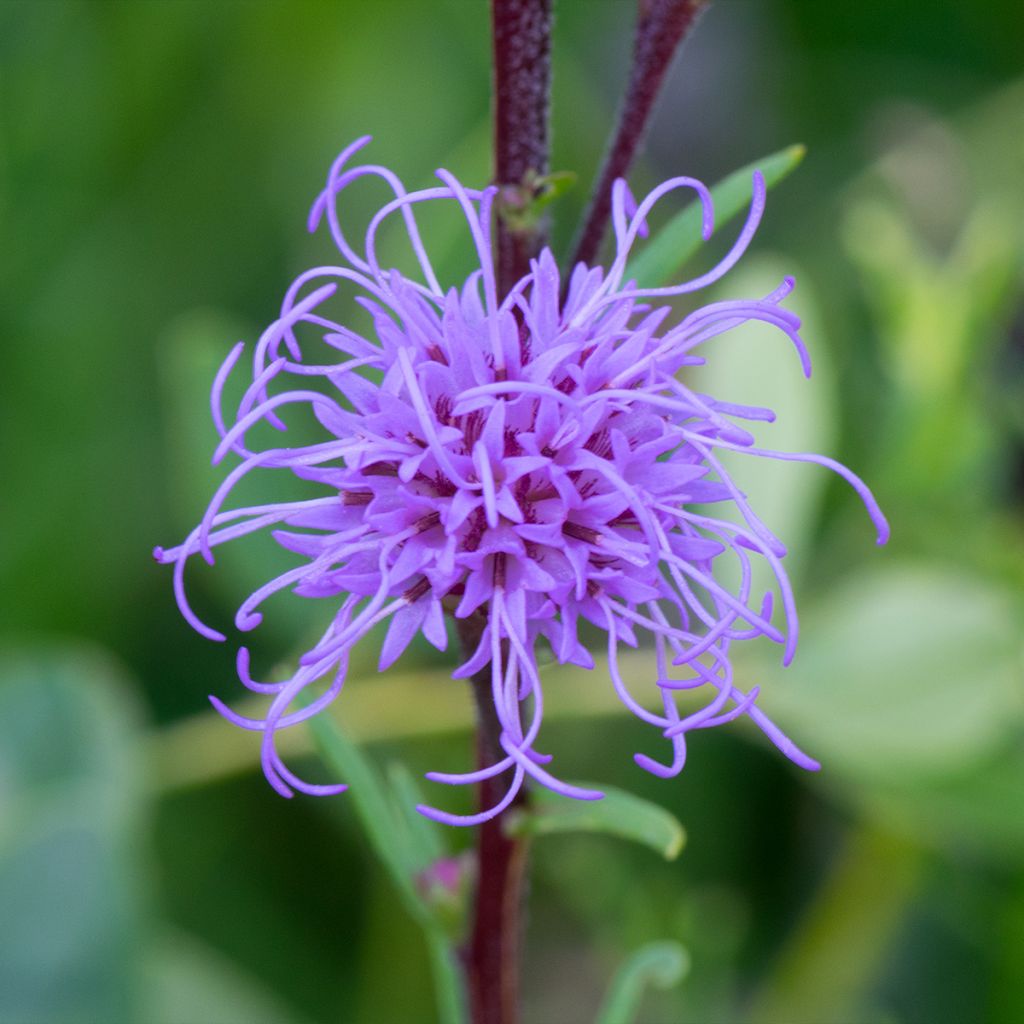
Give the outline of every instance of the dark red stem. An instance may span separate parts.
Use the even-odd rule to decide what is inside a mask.
[[[597,254],[609,220],[613,181],[626,175],[644,135],[663,81],[678,47],[708,0],[639,0],[632,63],[625,98],[620,110],[617,125],[604,159],[594,191],[575,244],[569,267],[581,262],[592,264]]]
[[[495,271],[499,296],[504,297],[518,280],[529,272],[529,259],[538,254],[546,238],[543,218],[525,216],[539,181],[549,171],[548,138],[550,67],[551,0],[492,0],[495,182],[498,186]],[[476,887],[471,934],[464,951],[472,1024],[515,1024],[518,1018],[519,955],[522,937],[522,910],[526,855],[525,843],[507,835],[503,824],[509,809],[479,826]],[[489,666],[475,675],[472,682],[477,712],[477,759],[481,767],[493,764],[506,756],[500,745],[501,728],[491,693],[491,672]],[[457,622],[461,645],[467,657],[475,651],[485,623],[477,616]],[[479,805],[482,811],[500,802],[507,780],[503,775],[479,784]],[[512,806],[525,801],[521,791]]]
[[[545,241],[545,226],[542,217],[527,223],[511,223],[500,214],[503,208],[518,211],[531,201],[536,178],[549,172],[549,149],[548,126],[550,79],[551,0],[492,0],[495,182],[499,187],[497,241],[497,274],[499,295],[504,296],[515,282],[529,272],[529,259],[538,254]]]
[[[479,826],[476,893],[471,934],[464,955],[467,971],[472,1024],[514,1024],[518,1019],[519,962],[522,937],[522,912],[527,848],[525,841],[508,836],[503,825],[507,812],[524,803],[524,794],[521,790],[509,809]],[[488,666],[474,676],[472,682],[477,711],[477,753],[479,767],[491,765],[505,756],[499,742],[501,730],[491,692],[491,672]],[[503,775],[479,784],[480,809],[493,807],[504,794],[508,779]],[[482,630],[482,622],[458,620],[461,644],[467,657],[475,650]]]

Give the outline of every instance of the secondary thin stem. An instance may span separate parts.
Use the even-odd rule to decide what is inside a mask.
[[[610,215],[612,186],[615,180],[626,175],[644,135],[658,95],[677,48],[709,0],[639,0],[632,63],[625,97],[620,110],[616,128],[607,151],[569,263],[570,268],[580,261],[591,265],[598,252]]]

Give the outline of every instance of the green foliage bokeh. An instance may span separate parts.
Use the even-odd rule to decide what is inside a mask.
[[[791,548],[805,632],[796,664],[783,673],[768,650],[744,654],[738,671],[800,742],[826,763],[821,777],[803,777],[743,727],[700,735],[679,781],[652,780],[631,761],[652,739],[627,713],[553,719],[548,743],[577,775],[641,795],[669,809],[686,825],[687,849],[671,863],[615,838],[584,833],[537,838],[525,978],[527,1021],[592,1021],[617,965],[646,943],[670,938],[687,947],[691,970],[680,988],[649,993],[637,1019],[647,1024],[1014,1021],[1024,1019],[1024,886],[1022,596],[1024,581],[1024,80],[1017,80],[1022,17],[1014,2],[819,6],[799,0],[720,4],[707,11],[673,71],[635,177],[636,191],[674,173],[715,180],[760,155],[798,141],[809,148],[803,166],[772,193],[752,257],[719,294],[736,295],[792,270],[817,374],[807,384],[777,337],[727,338],[707,389],[779,409],[765,441],[840,456],[871,483],[893,522],[893,544],[880,553],[850,492],[806,465],[749,481],[752,497]],[[336,151],[359,134],[374,134],[373,157],[419,187],[442,165],[474,184],[489,170],[489,22],[484,1],[329,3],[271,0],[5,0],[0,6],[0,450],[4,461],[0,537],[0,707],[0,1021],[430,1023],[435,1013],[424,939],[359,832],[349,799],[280,801],[258,776],[255,743],[214,718],[205,695],[236,696],[232,653],[202,641],[181,621],[151,547],[174,542],[195,522],[215,481],[205,388],[231,343],[257,337],[293,276],[330,251],[325,238],[305,235],[305,214]],[[555,32],[554,168],[578,173],[578,186],[555,204],[554,246],[564,253],[604,143],[625,74],[633,4],[564,0]],[[405,703],[373,710],[374,651],[354,666],[373,761],[458,770],[471,756],[465,716],[439,682],[446,659],[418,650],[398,667],[435,687],[394,687]],[[198,607],[220,623],[281,555],[258,544],[192,577]],[[267,667],[302,639],[310,604],[280,601],[253,655]],[[469,267],[458,233],[440,222],[433,235],[440,266],[454,280]]]

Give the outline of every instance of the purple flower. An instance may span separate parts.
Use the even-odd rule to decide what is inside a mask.
[[[805,769],[818,768],[756,706],[757,691],[736,688],[728,653],[733,641],[762,635],[783,646],[786,664],[796,650],[797,618],[780,542],[760,521],[718,459],[719,450],[822,464],[846,478],[864,501],[884,544],[888,525],[866,486],[850,471],[827,457],[760,449],[738,420],[772,421],[771,410],[736,405],[697,392],[680,372],[701,365],[704,343],[750,320],[775,325],[794,345],[806,375],[811,371],[796,315],[780,305],[794,286],[787,278],[768,296],[699,306],[673,324],[665,301],[710,286],[735,264],[753,237],[764,207],[765,183],[755,174],[751,211],[737,241],[717,267],[672,288],[642,288],[626,278],[627,259],[656,201],[676,189],[694,190],[704,209],[704,238],[712,233],[712,203],[706,187],[691,178],[671,178],[637,204],[621,180],[612,197],[616,253],[609,268],[575,266],[564,296],[554,257],[545,249],[506,298],[496,293],[490,237],[495,189],[471,190],[439,170],[440,186],[408,193],[394,173],[380,166],[347,166],[366,138],[341,153],[310,213],[310,231],[325,219],[345,264],[307,270],[287,290],[280,315],[254,346],[251,383],[229,421],[222,411],[224,385],[243,354],[242,342],[232,350],[213,383],[212,415],[221,439],[213,461],[239,457],[185,543],[155,552],[158,561],[174,564],[176,601],[188,622],[209,639],[225,640],[191,611],[182,581],[186,561],[197,552],[212,564],[214,547],[266,527],[301,563],[245,598],[234,620],[239,631],[257,627],[261,602],[281,589],[331,601],[336,610],[327,629],[283,682],[254,681],[246,647],[238,652],[238,673],[244,686],[271,699],[264,718],[246,719],[212,696],[215,707],[233,724],[262,733],[263,772],[278,792],[333,793],[346,787],[308,785],[288,770],[274,746],[277,732],[314,716],[339,695],[353,646],[379,623],[388,622],[379,668],[391,666],[418,632],[441,651],[447,646],[445,614],[478,618],[480,643],[453,675],[466,678],[489,664],[504,757],[484,770],[457,775],[430,773],[433,781],[462,785],[504,774],[508,792],[491,810],[464,818],[424,806],[423,813],[442,822],[471,825],[501,812],[528,778],[566,796],[592,800],[602,795],[557,780],[537,746],[544,705],[537,650],[548,647],[557,661],[592,668],[595,662],[579,635],[584,622],[605,633],[610,680],[625,707],[657,729],[669,744],[667,764],[637,753],[637,764],[660,777],[674,776],[684,767],[688,734],[748,715],[786,756]],[[423,203],[461,211],[480,265],[459,288],[442,288],[421,240],[415,214]],[[249,472],[283,468],[316,488],[309,500],[224,509],[231,491]],[[347,186],[366,176],[382,179],[395,195],[370,220],[361,255],[343,234],[336,203]],[[312,412],[323,434],[317,442],[253,449],[248,436],[260,425],[287,431],[283,417],[296,405]],[[653,638],[658,676],[642,681],[658,700],[641,702],[618,670],[618,645],[637,646],[644,631]],[[378,264],[377,237],[383,223],[400,217],[420,271],[415,280]],[[331,317],[326,304],[341,283],[354,287],[373,328],[361,334]],[[753,592],[752,560],[763,559],[774,573],[773,593]],[[709,694],[705,706],[684,716],[676,706],[676,692],[698,689]],[[732,559],[740,582],[729,590],[717,568]],[[296,709],[296,698],[323,679],[326,690]],[[721,518],[707,512],[715,504],[730,508]]]

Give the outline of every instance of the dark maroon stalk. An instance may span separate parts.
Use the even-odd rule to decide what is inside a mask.
[[[502,214],[503,209],[515,213],[527,207],[533,197],[537,179],[549,172],[548,115],[549,111],[551,0],[492,0],[495,182],[501,190],[498,201],[497,252],[497,274],[499,295],[504,296],[515,282],[529,272],[529,259],[539,253],[546,239],[543,218],[511,221]]]
[[[496,273],[499,296],[503,297],[529,270],[529,260],[540,252],[545,240],[544,218],[530,215],[529,208],[540,179],[549,172],[548,133],[550,66],[551,0],[492,0],[495,182],[500,188],[497,204]],[[471,933],[465,952],[472,1024],[515,1024],[518,1018],[519,955],[522,937],[522,910],[526,857],[526,844],[505,834],[507,811],[479,826],[476,889]],[[491,692],[490,666],[475,675],[472,682],[477,710],[477,757],[481,768],[505,757],[500,744],[501,730]],[[461,645],[467,657],[475,651],[484,625],[475,617],[458,622]],[[503,788],[501,777],[482,781],[479,787],[480,809],[492,807],[502,798]],[[512,806],[524,803],[525,795],[521,789]]]
[[[626,175],[643,137],[664,79],[677,48],[709,0],[639,0],[632,64],[626,92],[617,123],[569,263],[570,268],[581,261],[591,265],[597,255],[609,219],[613,181]]]
[[[522,938],[522,909],[527,849],[525,841],[507,836],[504,826],[507,811],[479,826],[476,894],[470,939],[464,951],[469,985],[469,1000],[473,1024],[515,1024],[518,1018],[519,957]],[[491,764],[505,756],[499,743],[500,729],[491,691],[491,673],[489,665],[474,676],[472,682],[477,710],[477,752],[480,768]],[[458,620],[461,644],[467,657],[475,651],[483,624],[475,620]],[[500,800],[505,790],[501,776],[481,783],[479,787],[480,808],[491,807]],[[526,793],[521,789],[508,811],[524,802]]]

